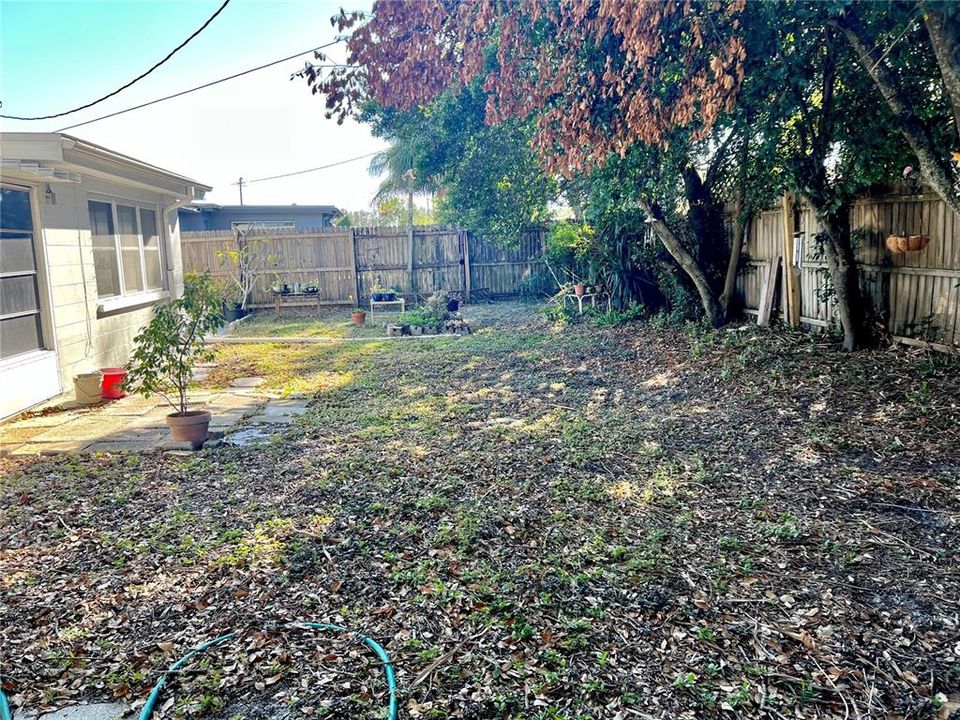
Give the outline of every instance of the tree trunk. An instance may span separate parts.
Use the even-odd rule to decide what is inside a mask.
[[[821,238],[831,282],[834,290],[837,308],[843,334],[843,350],[849,353],[861,348],[867,343],[867,334],[865,325],[866,317],[863,295],[860,287],[859,272],[850,238],[849,225],[849,207],[843,206],[836,213],[832,213],[812,202],[810,197],[805,197],[806,201],[814,207],[823,229]]]
[[[955,3],[922,1],[920,5],[923,12],[923,19],[939,66],[946,91],[952,106],[957,133],[960,134],[960,13]]]
[[[689,208],[687,215],[688,224],[697,242],[697,258],[703,268],[718,269],[724,264],[723,252],[726,248],[724,233],[722,209],[714,200],[710,178],[713,173],[708,173],[708,180],[703,180],[697,170],[690,164],[681,173]]]
[[[911,106],[895,78],[890,75],[853,8],[842,19],[840,24],[844,34],[861,64],[869,74],[880,91],[899,126],[902,134],[917,157],[923,178],[939,197],[955,212],[960,214],[960,197],[952,185],[953,172],[948,162],[938,151],[928,126],[913,113]]]
[[[683,245],[680,240],[668,225],[660,207],[641,199],[640,205],[650,219],[654,233],[671,255],[690,278],[698,292],[706,319],[714,326],[719,326],[723,319],[720,306],[707,277],[697,260]]]
[[[732,299],[736,290],[736,283],[742,251],[750,228],[750,217],[744,209],[743,197],[737,199],[735,210],[735,217],[729,258],[725,276],[724,287],[720,299],[721,312],[725,321],[729,321],[730,317]]]

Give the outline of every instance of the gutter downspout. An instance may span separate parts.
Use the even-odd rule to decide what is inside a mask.
[[[196,190],[194,186],[187,186],[187,192],[185,196],[162,208],[162,220],[165,239],[168,250],[165,254],[166,260],[166,270],[168,274],[168,285],[171,289],[173,296],[179,296],[182,291],[182,254],[180,254],[180,261],[181,277],[178,283],[171,282],[175,279],[176,264],[173,255],[174,250],[168,217],[169,213],[192,202],[196,196]]]

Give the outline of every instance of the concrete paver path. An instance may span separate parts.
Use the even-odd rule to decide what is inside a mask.
[[[189,450],[188,445],[172,442],[165,419],[171,408],[159,397],[129,396],[115,401],[107,401],[95,406],[54,408],[3,423],[0,427],[0,455],[47,455],[66,452],[151,452],[169,450]],[[254,384],[247,382],[218,392],[202,391],[191,393],[191,408],[208,410],[212,413],[210,446],[237,432],[237,444],[253,444],[267,441],[307,411],[308,400],[303,398],[285,399],[254,389]],[[243,433],[255,425],[256,432]]]

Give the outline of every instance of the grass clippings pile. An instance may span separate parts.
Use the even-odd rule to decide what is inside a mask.
[[[516,323],[488,326],[460,342],[298,345],[284,361],[324,375],[310,412],[281,439],[261,448],[220,448],[190,457],[122,455],[3,460],[0,502],[0,659],[5,687],[17,707],[41,710],[85,699],[115,697],[138,706],[162,670],[195,644],[236,628],[238,640],[213,650],[170,681],[158,718],[383,718],[387,701],[382,666],[357,639],[283,627],[289,620],[331,621],[370,635],[385,645],[397,668],[403,718],[481,718],[947,717],[960,699],[960,379],[956,364],[898,350],[841,355],[827,342],[804,336],[678,330],[647,325],[629,329],[553,328],[530,312]],[[224,346],[220,366],[271,377],[271,358]]]

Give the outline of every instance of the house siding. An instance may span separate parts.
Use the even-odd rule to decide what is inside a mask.
[[[132,351],[134,337],[153,316],[153,306],[148,306],[105,314],[98,312],[100,301],[97,292],[88,207],[89,199],[108,198],[120,201],[127,200],[155,207],[159,215],[172,198],[164,193],[155,193],[85,176],[79,184],[58,184],[53,186],[55,200],[51,202],[39,193],[40,232],[48,282],[52,288],[49,314],[54,335],[63,392],[70,394],[73,389],[73,377],[79,373],[110,366],[126,364]],[[174,296],[182,291],[183,274],[177,214],[171,211],[161,222],[164,230],[164,261],[167,289]]]

